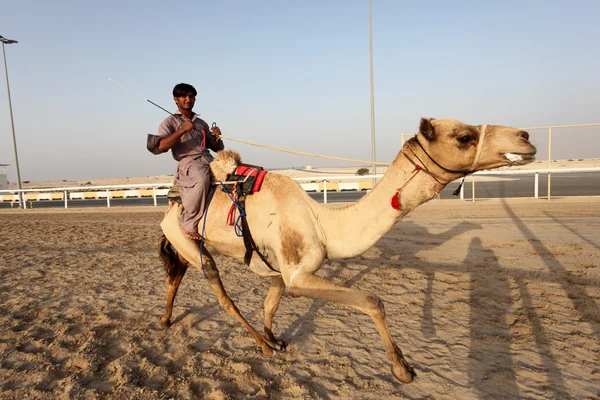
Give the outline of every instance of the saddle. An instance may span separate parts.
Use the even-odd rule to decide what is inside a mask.
[[[246,196],[251,194],[260,190],[262,184],[267,171],[261,167],[247,164],[241,164],[232,173],[228,175],[223,185],[228,191],[233,192],[238,196]]]
[[[277,272],[269,263],[265,256],[260,252],[253,239],[247,222],[245,208],[245,197],[260,190],[266,174],[268,172],[261,167],[248,164],[239,164],[232,173],[228,174],[225,182],[219,182],[215,184],[221,187],[222,191],[228,192],[233,199],[227,218],[229,224],[234,226],[234,216],[236,205],[239,209],[241,222],[241,236],[243,237],[246,250],[244,261],[246,265],[249,265],[252,257],[252,253],[256,252],[264,263],[272,270]],[[182,204],[178,185],[173,185],[167,195],[168,201],[175,202]],[[210,204],[210,200],[207,205],[207,210]]]

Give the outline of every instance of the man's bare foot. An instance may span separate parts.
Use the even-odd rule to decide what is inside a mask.
[[[189,232],[182,229],[183,232],[185,236],[191,239],[200,241],[202,238],[201,234],[197,232]]]

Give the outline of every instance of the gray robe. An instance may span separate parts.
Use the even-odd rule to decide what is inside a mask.
[[[171,148],[172,156],[178,163],[176,172],[174,176],[174,184],[179,185],[183,208],[183,212],[180,218],[181,225],[184,230],[190,232],[198,232],[198,224],[205,212],[207,199],[210,188],[210,162],[214,159],[208,149],[215,151],[223,150],[224,146],[222,141],[215,138],[206,122],[194,115],[192,121],[194,129],[181,137],[180,141]],[[180,128],[186,120],[177,112],[173,115],[168,117],[160,124],[157,135],[148,135],[147,142],[147,149],[154,154],[160,154],[164,152],[157,148],[161,138],[169,136]]]

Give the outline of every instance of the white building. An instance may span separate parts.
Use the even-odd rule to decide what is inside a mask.
[[[7,177],[6,168],[9,164],[0,164],[0,190],[7,190],[8,188],[8,181]]]

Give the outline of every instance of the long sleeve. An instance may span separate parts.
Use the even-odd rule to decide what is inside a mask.
[[[157,135],[149,134],[147,136],[147,149],[153,154],[158,155],[163,153],[166,151],[163,151],[158,148],[160,141],[161,137]]]

